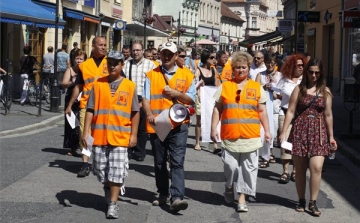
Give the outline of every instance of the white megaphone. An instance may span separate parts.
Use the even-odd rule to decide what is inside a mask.
[[[170,107],[169,114],[171,120],[177,123],[181,123],[182,122],[186,119],[188,115],[188,111],[186,107],[182,104],[176,103]]]

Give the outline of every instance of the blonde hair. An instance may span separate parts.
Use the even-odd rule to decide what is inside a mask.
[[[249,67],[250,67],[253,61],[253,59],[251,55],[249,53],[241,51],[237,51],[239,52],[234,52],[231,57],[231,66],[234,67],[236,66],[238,62],[246,62],[248,66]]]

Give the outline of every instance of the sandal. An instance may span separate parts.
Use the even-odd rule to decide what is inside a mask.
[[[293,171],[291,174],[290,180],[294,182],[295,182],[296,173]]]
[[[217,143],[214,143],[213,146],[213,154],[217,154],[221,151],[220,147],[219,149]]]
[[[299,199],[299,202],[295,209],[297,212],[305,212],[306,200],[304,199]]]
[[[70,150],[67,154],[68,156],[72,156],[76,155],[76,151],[72,150]]]
[[[321,213],[318,209],[316,204],[316,200],[310,200],[309,203],[308,208],[311,212],[312,215],[318,217],[322,214]]]
[[[290,175],[287,173],[283,173],[280,178],[278,182],[282,184],[287,184],[288,183],[290,179]]]
[[[272,163],[276,163],[276,157],[274,155],[270,155],[270,159],[269,162]]]
[[[259,168],[265,168],[269,167],[269,161],[265,160],[262,160],[264,161],[259,163]]]
[[[201,149],[200,145],[196,145],[194,148],[194,150],[200,151]]]

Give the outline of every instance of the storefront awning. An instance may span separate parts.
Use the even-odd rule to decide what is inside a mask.
[[[10,1],[0,1],[0,22],[11,23],[18,24],[31,25],[38,27],[47,28],[55,28],[55,15],[49,11],[38,5],[29,0],[12,0]],[[59,18],[59,28],[64,28],[65,22],[63,19]]]
[[[135,35],[144,36],[144,24],[140,22],[136,21],[132,21],[132,23],[130,24],[126,24],[126,28],[127,30],[131,30],[137,33]],[[150,26],[146,26],[146,36],[167,37],[169,36],[169,34],[159,30],[149,25]]]
[[[64,7],[63,9],[64,15],[64,17],[74,18],[75,19],[82,20],[98,24],[100,23],[100,18],[96,16],[86,13],[79,11]]]
[[[263,42],[269,41],[271,40],[282,36],[282,33],[280,31],[276,30],[276,31],[259,36],[248,39],[238,43],[240,44],[238,45],[246,47],[250,44],[253,44]]]

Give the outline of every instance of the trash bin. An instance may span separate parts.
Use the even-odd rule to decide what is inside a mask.
[[[53,112],[57,112],[59,111],[60,99],[59,83],[57,79],[57,75],[52,74],[50,80],[50,111]]]

